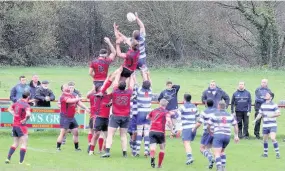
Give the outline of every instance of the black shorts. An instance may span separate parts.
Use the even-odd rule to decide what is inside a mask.
[[[105,81],[93,81],[94,86],[97,87],[103,86],[104,82]]]
[[[95,122],[95,123],[94,127],[95,131],[107,131],[108,127],[109,119],[107,118],[96,117]]]
[[[123,66],[123,71],[121,73],[121,77],[129,78],[133,73],[135,71],[132,71],[124,67]]]
[[[121,128],[127,128],[129,127],[130,117],[126,117],[120,116],[111,115],[110,118],[109,123],[109,127],[116,128],[120,127]]]
[[[149,132],[150,144],[161,144],[165,143],[165,134],[161,132],[157,132],[151,131]]]
[[[12,131],[12,136],[15,137],[19,137],[19,138],[23,136],[28,134],[28,130],[26,126],[13,126]]]
[[[92,129],[94,128],[95,120],[95,118],[90,118],[89,121],[89,128]]]
[[[61,116],[60,119],[60,128],[67,129],[73,129],[78,128],[78,126],[77,122],[75,118],[70,118],[63,116]]]

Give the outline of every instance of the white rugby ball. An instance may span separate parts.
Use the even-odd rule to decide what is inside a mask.
[[[134,13],[130,12],[127,14],[127,18],[129,22],[132,22],[136,20],[136,17]]]

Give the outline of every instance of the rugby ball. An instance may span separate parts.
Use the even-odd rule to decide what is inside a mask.
[[[136,17],[134,13],[130,12],[127,14],[127,18],[129,22],[132,22],[136,20]]]

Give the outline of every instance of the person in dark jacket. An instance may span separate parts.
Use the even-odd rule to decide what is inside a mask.
[[[30,102],[29,104],[32,106],[35,106],[36,102],[35,97],[36,93],[36,89],[40,87],[41,83],[39,80],[39,79],[38,75],[33,75],[29,85],[30,89],[30,99],[29,103]]]
[[[266,94],[271,91],[268,87],[268,80],[266,79],[262,79],[261,84],[261,86],[256,89],[255,92],[255,104],[254,109],[255,107],[255,119],[258,116],[259,112],[259,110],[261,106],[266,100],[264,99]],[[260,140],[260,129],[261,119],[260,119],[256,121],[254,130],[254,134],[258,140],[259,138]]]
[[[55,99],[55,97],[52,91],[48,88],[49,82],[45,80],[46,81],[42,81],[42,83],[41,87],[36,90],[35,100],[36,99],[37,101],[37,105],[35,106],[40,107],[51,107],[50,101],[54,101]]]
[[[18,100],[22,98],[22,96],[23,92],[30,91],[30,89],[29,85],[26,84],[26,77],[24,76],[20,76],[19,79],[20,83],[15,86],[11,89],[10,96],[10,100],[14,103],[18,101]]]
[[[227,93],[220,88],[216,86],[216,82],[213,80],[212,80],[209,87],[203,92],[202,97],[202,103],[205,104],[206,104],[206,103],[208,99],[212,99],[214,102],[213,108],[217,108],[219,101],[224,100],[227,106],[229,105],[230,99]]]
[[[245,139],[249,139],[249,134],[248,130],[249,118],[251,111],[251,105],[252,99],[251,101],[251,96],[250,92],[245,89],[245,83],[243,82],[239,82],[239,86],[237,91],[233,94],[231,102],[231,110],[232,114],[236,116],[237,118],[238,125],[239,131],[238,135],[240,139],[244,137]]]
[[[166,106],[166,110],[174,112],[176,114],[171,115],[172,125],[173,123],[173,129],[172,133],[177,132],[176,127],[176,126],[178,115],[177,108],[178,110],[178,98],[177,100],[178,93],[180,89],[180,85],[172,85],[174,84],[170,81],[167,81],[166,84],[166,89],[161,92],[158,98],[158,102],[159,101],[162,99],[166,99],[168,101],[168,105]],[[177,136],[175,135],[171,134],[173,135],[171,136]]]

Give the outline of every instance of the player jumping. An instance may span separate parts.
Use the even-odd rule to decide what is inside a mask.
[[[210,132],[209,132],[207,128],[209,119],[213,116],[217,109],[215,108],[213,108],[214,102],[212,99],[208,99],[206,103],[207,108],[201,113],[200,118],[196,125],[193,129],[193,131],[196,130],[203,124],[203,129],[204,131],[202,137],[201,136],[200,152],[208,159],[209,163],[209,169],[212,169],[215,161],[211,152],[213,137],[213,136],[209,133],[214,132],[214,128],[212,125],[210,128]]]
[[[108,56],[108,53],[106,49],[101,49],[99,53],[99,57],[90,63],[89,74],[93,79],[94,86],[102,86],[108,75],[109,66],[114,60],[116,56],[116,50],[112,44],[109,38],[105,37],[104,40],[108,45],[111,51],[111,52]]]
[[[213,149],[216,161],[217,171],[223,171],[225,170],[226,162],[226,158],[225,149],[228,145],[230,141],[231,137],[231,126],[234,126],[234,132],[235,134],[234,139],[236,143],[239,141],[238,134],[238,129],[237,122],[234,117],[234,116],[226,112],[226,104],[224,101],[220,101],[218,105],[218,109],[213,116],[209,119],[208,124],[208,128],[209,132],[212,125],[214,126],[213,139]]]
[[[279,159],[280,159],[280,155],[278,143],[276,139],[277,125],[276,118],[280,116],[280,112],[277,104],[273,103],[274,94],[271,92],[270,92],[266,94],[265,98],[266,102],[261,105],[258,116],[256,118],[253,122],[255,124],[256,121],[262,117],[263,119],[263,134],[264,148],[264,152],[262,156],[263,157],[268,157],[268,141],[269,135],[271,139],[276,153],[276,158]]]
[[[165,153],[165,126],[167,122],[171,128],[172,126],[170,115],[170,114],[166,109],[168,102],[166,99],[161,99],[159,103],[160,107],[155,109],[152,111],[150,113],[146,118],[151,120],[150,133],[149,131],[150,143],[150,151],[151,163],[151,167],[155,168],[155,157],[156,145],[159,144],[160,148],[160,150],[158,158],[158,168],[161,168]]]
[[[22,99],[18,101],[8,108],[8,110],[13,116],[13,122],[12,135],[14,138],[14,142],[10,148],[7,159],[6,159],[5,163],[9,165],[12,156],[18,146],[21,145],[20,152],[20,159],[19,164],[23,164],[27,148],[28,136],[28,129],[26,125],[26,123],[29,119],[31,115],[31,111],[30,106],[28,103],[29,98],[30,94],[29,92],[24,92],[22,96]]]

